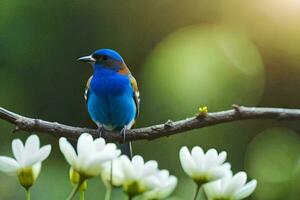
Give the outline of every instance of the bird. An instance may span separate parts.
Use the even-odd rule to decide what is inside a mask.
[[[102,131],[108,130],[109,131],[117,131],[123,134],[123,142],[120,146],[122,154],[127,155],[130,159],[132,156],[131,142],[125,142],[126,138],[126,131],[133,127],[139,114],[140,104],[140,99],[138,87],[136,80],[125,63],[121,55],[116,51],[112,49],[98,49],[90,55],[81,57],[77,60],[79,61],[91,64],[93,68],[93,73],[88,80],[86,86],[84,94],[88,112],[92,120],[98,127],[99,133],[101,138]]]

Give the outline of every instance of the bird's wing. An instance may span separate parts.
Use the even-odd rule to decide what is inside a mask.
[[[86,102],[87,103],[89,95],[90,83],[93,76],[91,76],[88,80],[86,84],[84,95],[84,98]]]
[[[133,95],[136,106],[137,111],[136,113],[136,117],[134,118],[137,118],[139,114],[140,102],[140,97],[137,83],[136,79],[130,74],[129,73],[129,77],[131,84],[131,85],[133,89]]]

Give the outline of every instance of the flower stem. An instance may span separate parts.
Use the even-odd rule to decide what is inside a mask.
[[[80,178],[79,182],[78,183],[73,189],[69,195],[67,199],[68,200],[72,200],[78,191],[80,187],[85,180],[85,179]]]
[[[112,187],[107,187],[106,193],[105,196],[105,200],[110,200],[111,198],[112,191]]]
[[[110,183],[112,187],[113,185],[113,161],[111,161],[111,166],[110,166],[111,168],[110,173],[111,171],[110,176]]]
[[[110,186],[108,186],[106,192],[105,196],[105,200],[110,200],[111,198],[112,193],[113,181],[113,161],[111,161],[110,164],[110,169],[111,167],[110,172]]]
[[[85,199],[85,195],[84,191],[80,191],[80,200],[84,200]]]
[[[196,187],[196,189],[195,194],[193,200],[196,200],[197,198],[202,184],[198,184],[197,182]]]
[[[26,191],[26,200],[30,200],[31,199],[30,190],[28,188]]]
[[[204,187],[202,187],[203,199],[204,200],[208,200],[207,194],[206,193]]]

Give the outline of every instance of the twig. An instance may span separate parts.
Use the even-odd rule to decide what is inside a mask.
[[[300,109],[269,108],[267,107],[248,107],[233,105],[233,109],[217,112],[208,113],[205,115],[202,114],[189,118],[183,120],[175,121],[168,120],[166,123],[147,127],[129,130],[126,134],[126,141],[143,140],[152,140],[158,138],[185,132],[190,130],[202,128],[228,122],[250,119],[264,119],[287,120],[300,120]],[[45,120],[29,118],[12,112],[0,107],[0,119],[4,120],[15,125],[14,132],[21,131],[46,133],[56,137],[64,137],[75,140],[79,137],[81,133],[87,132],[91,134],[95,137],[99,135],[96,129],[83,128],[70,126],[54,122],[45,121]],[[112,132],[105,132],[102,136],[108,141],[122,142],[123,138],[121,134]]]

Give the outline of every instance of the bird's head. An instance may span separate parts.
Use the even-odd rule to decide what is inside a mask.
[[[91,55],[82,57],[77,60],[79,61],[86,62],[91,64],[94,68],[96,70],[100,68],[106,68],[117,72],[124,73],[128,70],[128,69],[123,59],[119,53],[111,49],[101,49],[97,50],[93,53]]]

